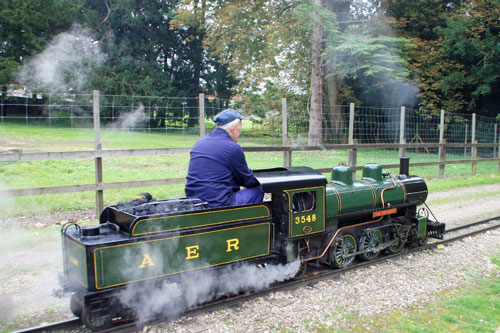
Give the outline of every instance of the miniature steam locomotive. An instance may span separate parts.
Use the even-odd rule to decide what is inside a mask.
[[[195,272],[216,271],[228,266],[245,264],[258,265],[281,264],[299,262],[297,275],[303,274],[308,264],[320,265],[341,268],[350,265],[357,257],[368,261],[376,257],[384,250],[394,254],[401,251],[408,242],[425,244],[430,237],[443,239],[445,224],[429,220],[426,210],[416,208],[425,202],[428,192],[425,181],[420,177],[408,175],[409,159],[400,158],[400,175],[393,177],[388,173],[383,173],[380,164],[368,164],[364,166],[362,180],[354,181],[351,167],[339,165],[332,169],[332,181],[328,182],[325,176],[308,167],[279,168],[253,171],[270,199],[262,203],[209,209],[201,200],[180,199],[170,200],[156,200],[147,195],[130,202],[107,207],[101,212],[99,225],[82,227],[70,221],[61,228],[62,236],[64,270],[60,278],[63,287],[74,292],[70,303],[73,313],[81,318],[87,327],[96,330],[108,327],[127,305],[117,296],[122,290],[132,288],[137,292],[154,284],[175,283],[181,279],[187,279]]]

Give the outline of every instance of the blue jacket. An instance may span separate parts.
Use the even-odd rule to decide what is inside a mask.
[[[233,197],[235,192],[240,190],[240,185],[247,188],[260,185],[247,165],[244,153],[240,145],[233,141],[227,132],[220,128],[216,128],[213,132],[198,140],[193,147],[190,154],[190,160],[185,191],[187,198],[198,198],[207,202],[210,207],[230,206],[233,201]]]

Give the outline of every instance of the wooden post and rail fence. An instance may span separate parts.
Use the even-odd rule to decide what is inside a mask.
[[[354,104],[350,104],[350,114],[348,144],[338,144],[318,146],[289,146],[287,130],[287,108],[286,99],[282,99],[283,146],[243,147],[244,152],[283,152],[283,166],[288,167],[292,165],[292,153],[300,151],[331,150],[348,150],[348,164],[352,167],[354,174],[363,167],[356,164],[358,149],[399,149],[399,155],[403,157],[408,149],[421,149],[438,148],[438,162],[428,162],[412,163],[412,166],[439,166],[439,178],[444,177],[446,165],[471,163],[471,174],[475,176],[477,163],[498,161],[498,172],[500,172],[500,158],[497,154],[500,150],[496,135],[493,143],[477,143],[476,138],[476,115],[473,113],[472,130],[472,143],[447,143],[444,137],[444,111],[441,112],[441,122],[439,143],[406,143],[404,137],[405,108],[401,107],[400,143],[390,144],[358,144],[354,138]],[[92,191],[96,191],[96,207],[97,215],[103,208],[103,192],[106,190],[169,185],[185,183],[185,178],[175,178],[103,183],[103,158],[118,157],[164,155],[184,153],[189,153],[191,148],[124,149],[102,150],[100,139],[100,121],[99,92],[94,90],[93,95],[94,129],[94,150],[86,151],[27,153],[12,153],[0,154],[0,162],[14,162],[40,160],[73,159],[95,159],[95,183],[87,184],[0,190],[0,196],[9,197]],[[471,150],[471,158],[450,161],[446,161],[446,148],[462,148]],[[479,147],[494,147],[494,158],[478,158],[477,151]],[[204,95],[200,93],[200,119],[204,119]],[[200,121],[200,136],[205,135],[204,121]],[[400,164],[385,164],[383,168],[398,168]],[[331,172],[331,168],[317,169],[321,173]],[[495,124],[495,134],[497,129]]]

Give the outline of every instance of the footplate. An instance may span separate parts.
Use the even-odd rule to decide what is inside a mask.
[[[427,222],[427,232],[429,237],[439,239],[441,240],[444,239],[445,228],[445,224],[440,222],[429,220]]]

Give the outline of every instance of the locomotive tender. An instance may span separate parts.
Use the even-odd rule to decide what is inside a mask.
[[[373,259],[385,250],[392,254],[401,251],[408,242],[425,244],[429,237],[443,238],[445,224],[429,220],[427,211],[416,207],[425,202],[428,193],[425,181],[420,177],[408,175],[409,159],[402,157],[400,163],[400,175],[394,178],[377,164],[364,165],[362,180],[354,181],[351,167],[340,165],[333,168],[331,183],[319,172],[307,167],[279,168],[253,171],[265,191],[272,199],[256,204],[209,209],[202,201],[189,199],[155,200],[149,196],[123,204],[106,207],[101,213],[99,225],[81,227],[69,221],[61,230],[62,234],[64,270],[60,280],[64,288],[74,292],[71,301],[71,309],[90,329],[100,329],[110,326],[122,306],[116,295],[126,287],[142,288],[148,283],[160,283],[205,270],[222,268],[236,263],[265,264],[291,263],[300,260],[301,266],[297,276],[304,272],[308,264],[322,265],[340,268],[348,266],[357,257],[367,260]]]

